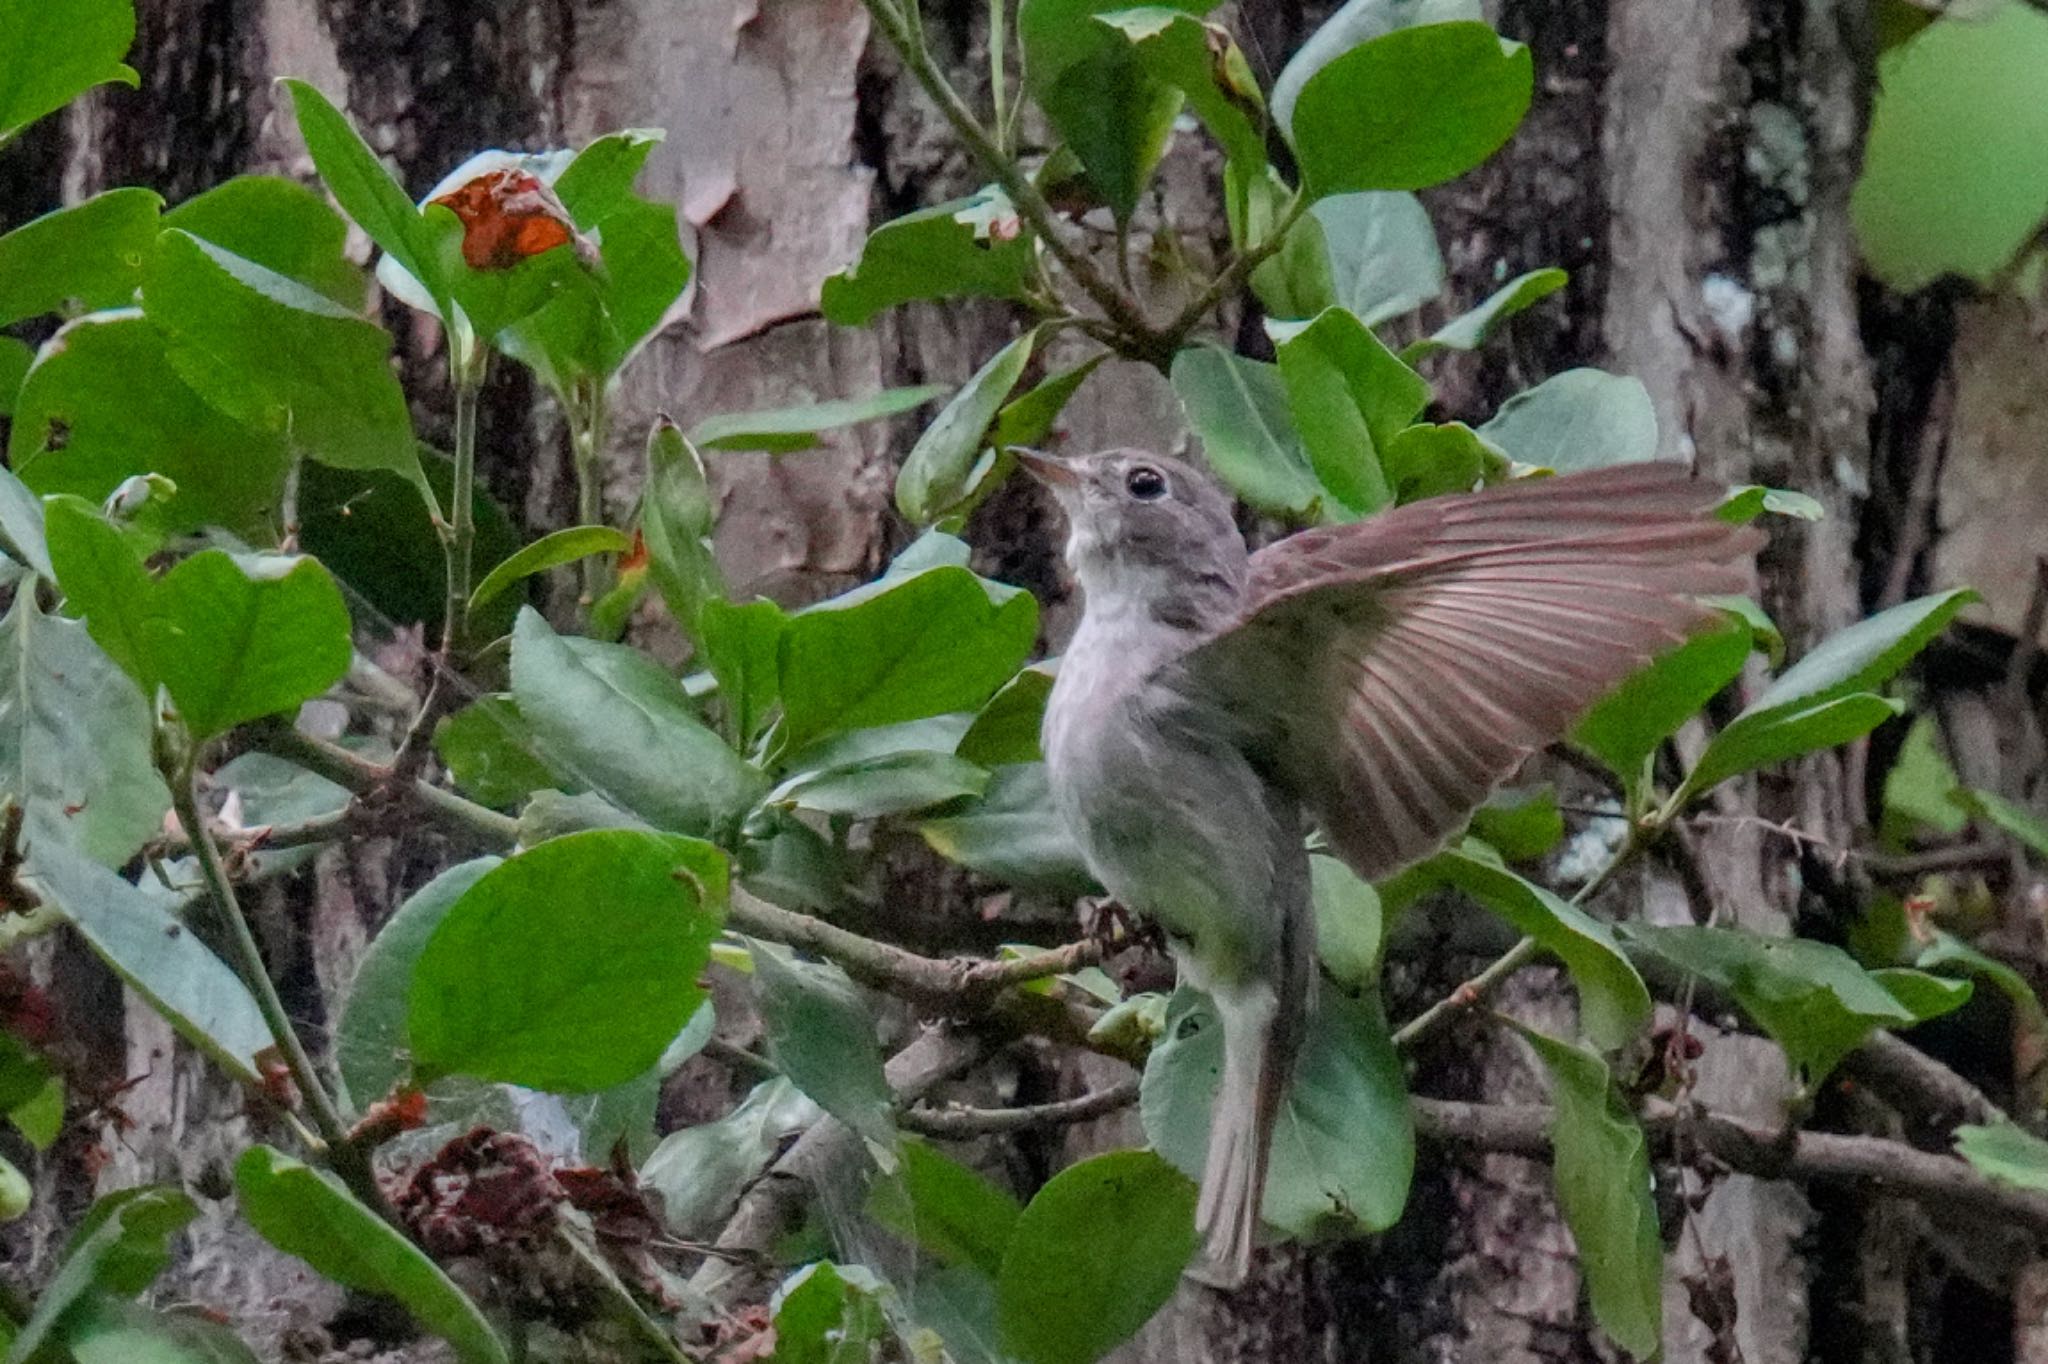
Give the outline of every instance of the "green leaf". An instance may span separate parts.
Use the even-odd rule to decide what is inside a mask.
[[[89,1311],[92,1298],[102,1292],[131,1296],[144,1290],[171,1261],[170,1241],[199,1211],[186,1193],[168,1186],[141,1186],[102,1196],[88,1212],[67,1246],[65,1258],[38,1299],[33,1313],[15,1336],[5,1356],[5,1364],[27,1364],[58,1338],[78,1312]]]
[[[1879,278],[1900,291],[1916,290],[1951,272],[1988,284],[2048,219],[2048,103],[2040,99],[2040,72],[2048,67],[2048,16],[2024,4],[2007,2],[1982,19],[1943,17],[1882,57],[1860,176],[1851,196],[1850,213],[1866,262]]]
[[[1985,818],[2041,858],[2048,859],[2048,824],[2038,815],[1992,792],[1966,787],[1957,797],[1966,809]]]
[[[1881,825],[1886,840],[1899,845],[1924,826],[1951,837],[1962,832],[1968,822],[1968,814],[1957,798],[1961,791],[1959,779],[1940,748],[1939,726],[1933,717],[1925,714],[1913,721],[1885,779]]]
[[[1494,417],[1479,428],[1479,434],[1521,463],[1562,471],[1601,467],[1656,458],[1658,436],[1656,417],[1648,392],[1640,380],[1587,367],[1563,372],[1505,401]]]
[[[302,81],[286,79],[281,82],[291,96],[300,132],[324,184],[343,209],[396,264],[420,282],[431,294],[445,323],[453,319],[453,299],[441,269],[438,235],[417,210],[407,194],[338,109],[314,87]]]
[[[70,314],[132,305],[148,258],[155,250],[161,198],[151,190],[131,187],[106,191],[77,204],[41,216],[0,237],[0,326],[54,312]]]
[[[1001,408],[997,415],[992,441],[998,448],[1014,446],[1032,447],[1043,443],[1053,434],[1060,414],[1072,396],[1109,354],[1103,351],[1077,365],[1052,375]]]
[[[1277,1119],[1262,1205],[1263,1220],[1290,1236],[1311,1236],[1330,1231],[1380,1231],[1400,1219],[1415,1162],[1412,1123],[1402,1070],[1376,997],[1326,989],[1318,994],[1294,1077]],[[1222,1031],[1205,996],[1182,989],[1169,1006],[1165,1037],[1145,1061],[1140,1112],[1148,1139],[1159,1153],[1190,1178],[1199,1178],[1206,1154],[1211,1112],[1222,1069]]]
[[[681,1237],[715,1234],[747,1188],[768,1168],[790,1139],[817,1120],[822,1110],[785,1078],[779,1076],[756,1087],[732,1113],[719,1120],[677,1130],[667,1135],[642,1165],[641,1181],[661,1198],[668,1226]]]
[[[236,1164],[235,1182],[243,1215],[265,1240],[344,1286],[394,1297],[426,1328],[452,1345],[458,1357],[473,1364],[508,1364],[510,1356],[479,1309],[431,1259],[395,1228],[357,1201],[333,1175],[310,1167],[270,1147],[261,1144],[247,1150]]]
[[[25,486],[12,472],[0,465],[0,546],[18,562],[45,578],[54,580],[54,573],[49,563],[44,526],[45,515],[42,500]]]
[[[1959,1007],[1971,992],[1967,982],[1940,982],[1940,987],[1907,1000],[1837,947],[1807,939],[1762,937],[1733,930],[1703,927],[1657,927],[1635,924],[1624,927],[1627,937],[1678,969],[1697,975],[1734,996],[1744,1011],[1779,1043],[1809,1089],[1817,1084],[1874,1029],[1907,1027]]]
[[[318,557],[363,603],[394,623],[422,625],[425,638],[438,638],[446,605],[446,557],[428,507],[409,478],[378,470],[342,470],[315,463],[299,467],[299,541],[305,551]],[[496,562],[520,550],[525,537],[478,481],[472,490],[473,560],[481,565]],[[421,468],[440,508],[453,510],[453,468],[450,458],[427,447],[420,447]],[[502,596],[468,621],[472,640],[492,639],[509,631],[519,602]]]
[[[516,805],[541,788],[553,786],[559,780],[536,754],[532,732],[509,695],[487,695],[440,721],[435,728],[434,747],[458,785],[474,799],[497,808]]]
[[[1177,88],[1149,74],[1139,54],[1108,25],[1090,22],[1092,16],[1125,7],[1122,0],[1021,0],[1015,22],[1023,54],[1025,86],[1084,169],[1091,186],[1122,222],[1128,220],[1165,147],[1184,98]],[[1189,0],[1171,7],[1199,15],[1213,7],[1215,0]]]
[[[1309,212],[1321,229],[1332,292],[1327,302],[1348,310],[1369,326],[1406,314],[1439,297],[1445,283],[1445,268],[1429,215],[1415,195],[1395,190],[1327,196],[1313,204]],[[1319,304],[1300,315],[1309,316],[1325,305]]]
[[[1318,955],[1324,970],[1346,990],[1354,992],[1377,990],[1381,958],[1385,943],[1385,918],[1377,891],[1338,859],[1319,854],[1311,858],[1312,900],[1316,921]]]
[[[1022,1209],[1015,1197],[978,1173],[950,1159],[919,1138],[903,1138],[898,1147],[900,1162],[897,1172],[872,1184],[866,1208],[867,1216],[946,1263],[973,1267],[993,1281],[997,1277]]]
[[[0,417],[11,417],[22,384],[35,358],[35,351],[24,342],[12,336],[0,335]]]
[[[1564,838],[1565,826],[1553,786],[1547,783],[1533,788],[1497,790],[1473,815],[1471,832],[1497,851],[1504,860],[1514,862],[1536,861],[1551,852]]]
[[[1096,21],[1120,33],[1137,55],[1139,69],[1166,86],[1178,89],[1230,159],[1244,166],[1261,167],[1266,163],[1264,102],[1244,55],[1225,30],[1207,25],[1183,10],[1159,5],[1096,14]]]
[[[1502,287],[1476,307],[1441,327],[1430,336],[1403,348],[1400,358],[1411,363],[1422,356],[1446,349],[1466,351],[1476,350],[1506,320],[1564,287],[1570,278],[1564,270],[1552,267],[1525,273]]]
[[[1394,433],[1380,453],[1382,468],[1398,502],[1405,503],[1449,493],[1466,492],[1483,482],[1498,482],[1509,471],[1509,462],[1505,454],[1462,423],[1410,425]]]
[[[1574,742],[1597,757],[1634,794],[1646,777],[1648,762],[1659,746],[1740,674],[1752,648],[1752,632],[1748,624],[1730,615],[1715,626],[1664,652],[1628,678],[1581,720],[1572,735]]]
[[[913,301],[974,296],[1012,299],[1022,297],[1033,263],[1034,241],[1019,229],[1006,236],[985,235],[976,228],[992,214],[1014,225],[1014,211],[1000,191],[990,187],[971,197],[919,210],[885,223],[869,235],[856,264],[824,280],[821,293],[821,311],[830,322],[845,326],[863,326],[883,311]]]
[[[680,684],[646,656],[625,646],[559,637],[531,608],[522,610],[513,630],[511,677],[514,700],[539,744],[538,756],[553,770],[602,794],[660,828],[689,833],[711,833],[729,826],[765,790],[766,779],[701,722]]]
[[[2039,1192],[2048,1192],[2048,1142],[2008,1121],[1995,1125],[1961,1125],[1955,1131],[1954,1146],[1957,1154],[1984,1175],[2003,1184]]]
[[[155,1311],[115,1298],[101,1296],[86,1301],[64,1326],[62,1345],[76,1364],[258,1364],[258,1357],[229,1328],[197,1315]]]
[[[961,758],[983,767],[1040,761],[1040,736],[1044,709],[1054,681],[1051,672],[1040,664],[1022,670],[983,706],[953,751]]]
[[[2021,1026],[2035,1036],[2048,1035],[2048,1014],[2028,980],[2011,966],[1983,952],[1945,930],[1935,929],[1933,942],[1920,952],[1912,964],[1920,970],[1937,971],[1944,966],[1960,966],[1967,972],[1990,982],[2008,997],[2022,1018]]]
[[[388,1093],[408,1075],[411,1052],[406,1025],[409,993],[416,963],[429,938],[458,900],[486,874],[504,861],[491,855],[459,863],[431,878],[400,905],[366,948],[341,1007],[334,1036],[334,1054],[344,1088],[357,1113]]]
[[[940,384],[882,390],[865,398],[836,400],[757,412],[723,414],[705,419],[689,432],[692,443],[703,449],[748,450],[786,453],[810,449],[820,444],[819,435],[824,431],[899,415],[943,395],[948,390]]]
[[[1116,1151],[1069,1166],[1040,1189],[1017,1220],[997,1281],[997,1312],[1003,1346],[1028,1364],[1090,1364],[1136,1333],[1173,1294],[1196,1245],[1193,1217],[1196,1185],[1150,1151]]]
[[[1316,511],[1325,493],[1309,467],[1308,456],[1288,406],[1287,391],[1277,366],[1244,358],[1219,346],[1204,343],[1179,350],[1172,363],[1171,380],[1192,429],[1201,440],[1206,464],[1248,505],[1267,513],[1307,519]]]
[[[1648,989],[1615,938],[1612,928],[1545,888],[1459,849],[1443,853],[1421,865],[1427,875],[1456,886],[1563,962],[1579,993],[1581,1031],[1601,1050],[1616,1050],[1638,1037],[1650,1019],[1652,1007]]]
[[[1096,886],[1068,829],[1052,805],[1043,762],[995,767],[981,799],[959,814],[923,821],[918,830],[931,847],[949,860],[1011,885],[1068,896],[1093,893]]]
[[[595,228],[630,201],[636,179],[654,149],[666,140],[666,131],[658,128],[633,128],[607,134],[592,141],[574,155],[553,182],[553,188],[579,228]]]
[[[1007,591],[998,601],[985,583],[963,567],[943,566],[889,577],[791,616],[781,640],[780,689],[784,713],[780,744],[789,753],[830,734],[978,707],[1015,673],[1031,649],[1037,626],[1036,602],[1027,594]]]
[[[1311,33],[1275,80],[1270,103],[1281,128],[1292,126],[1295,103],[1304,85],[1327,64],[1361,44],[1401,28],[1457,21],[1482,21],[1484,16],[1480,0],[1348,0]]]
[[[417,1065],[431,1072],[464,1074],[565,1093],[588,1092],[621,1083],[654,1066],[704,996],[698,980],[720,926],[725,895],[725,858],[712,845],[672,835],[595,830],[551,839],[484,873],[443,915],[419,955],[408,998],[407,1027]]]
[[[23,127],[58,109],[87,89],[107,82],[138,86],[138,73],[121,61],[134,40],[136,23],[132,0],[0,0],[0,147],[4,147]]]
[[[759,1006],[773,1059],[790,1081],[828,1112],[882,1151],[892,1151],[897,1143],[893,1118],[894,1097],[884,1074],[874,1012],[857,985],[836,965],[797,960],[766,944],[755,944],[753,951]]]
[[[163,902],[62,844],[52,842],[32,850],[27,876],[45,902],[75,927],[88,946],[182,1035],[239,1081],[253,1085],[261,1079],[255,1057],[274,1043],[252,996],[236,974],[164,908]]]
[[[1517,1027],[1551,1074],[1555,1112],[1552,1129],[1555,1186],[1560,1209],[1577,1245],[1580,1268],[1596,1320],[1616,1343],[1632,1354],[1649,1358],[1660,1352],[1662,1337],[1662,1249],[1645,1136],[1612,1085],[1608,1068],[1601,1058],[1577,1046]]]
[[[1361,190],[1415,190],[1448,181],[1480,164],[1508,140],[1529,107],[1534,67],[1527,47],[1503,41],[1484,23],[1452,22],[1399,29],[1364,42],[1324,65],[1302,85],[1286,124],[1308,191],[1316,197]]]
[[[645,472],[640,508],[641,533],[646,545],[652,578],[678,625],[685,630],[697,630],[702,609],[725,596],[725,584],[709,540],[716,519],[707,469],[700,452],[665,414],[652,425],[645,449]]]
[[[1798,492],[1755,485],[1742,485],[1730,489],[1726,499],[1717,510],[1717,514],[1731,523],[1746,524],[1765,511],[1811,522],[1824,519],[1825,510],[1822,504],[1812,497]]]
[[[887,1288],[873,1272],[860,1266],[840,1266],[818,1260],[800,1269],[779,1289],[774,1300],[773,1357],[777,1364],[849,1364],[875,1358],[882,1343],[895,1337],[884,1303]]]
[[[1430,397],[1429,385],[1397,358],[1357,317],[1340,308],[1329,308],[1304,325],[1269,323],[1289,404],[1315,474],[1337,502],[1354,514],[1366,514],[1390,504],[1393,495],[1378,453],[1423,409]]]
[[[972,473],[999,409],[1016,385],[1033,352],[1037,331],[1026,331],[989,359],[943,407],[910,451],[898,473],[895,495],[898,508],[910,522],[925,524],[939,519],[967,498],[972,489]]]
[[[284,433],[249,426],[207,402],[171,367],[162,333],[141,315],[122,312],[95,314],[69,324],[46,344],[18,393],[9,439],[9,460],[22,483],[38,494],[74,493],[97,504],[131,476],[155,473],[174,481],[179,491],[168,500],[152,501],[144,512],[154,528],[171,535],[216,525],[255,541],[270,540],[290,453]]]
[[[576,526],[552,532],[525,546],[495,566],[476,587],[469,600],[469,609],[472,613],[523,578],[599,553],[625,553],[633,547],[631,538],[609,526]]]
[[[366,297],[363,272],[346,257],[346,223],[317,192],[278,176],[246,175],[236,177],[180,204],[163,215],[162,227],[186,232],[306,286],[353,314],[361,311]]]
[[[182,561],[161,578],[152,581],[119,531],[81,504],[66,500],[50,504],[48,526],[52,559],[70,604],[83,613],[92,638],[151,695],[164,686],[196,738],[212,737],[243,722],[286,711],[323,692],[345,674],[351,658],[350,619],[332,578],[315,560],[290,556],[249,556],[239,559],[219,550],[205,550]]]
[[[782,634],[789,619],[779,606],[766,598],[738,604],[713,598],[699,608],[695,631],[696,641],[716,681],[732,739],[742,749],[749,747],[765,725],[767,714],[779,697],[778,661]]]
[[[1294,220],[1276,253],[1253,270],[1248,283],[1271,317],[1283,319],[1306,318],[1337,302],[1332,258],[1319,216],[1312,211]],[[1297,191],[1271,166],[1261,164],[1255,172],[1236,162],[1226,162],[1223,172],[1225,208],[1233,248],[1240,251],[1273,237],[1293,206]]]
[[[391,337],[381,328],[296,281],[181,231],[165,230],[144,282],[144,314],[169,337],[168,359],[184,380],[213,404],[245,424],[282,433],[296,452],[343,469],[387,469],[419,482],[421,478],[409,411],[389,361]]]
[[[26,1213],[33,1203],[33,1188],[18,1167],[4,1157],[0,1157],[0,1223],[15,1221]],[[0,1337],[0,1344],[11,1343],[8,1337]]]
[[[23,588],[0,623],[0,790],[14,799],[25,813],[24,838],[31,849],[51,840],[69,845],[103,865],[118,867],[161,830],[170,796],[154,767],[151,749],[152,713],[136,685],[90,640],[82,624],[42,613],[34,590]]]
[[[910,813],[981,794],[989,779],[984,768],[949,753],[913,750],[871,758],[815,771],[802,772],[786,780],[767,797],[768,802],[834,816],[867,819]]]
[[[1711,742],[1678,794],[1682,802],[1733,775],[1859,737],[1901,710],[1898,704],[1872,694],[1933,640],[1961,608],[1979,597],[1970,589],[1957,589],[1902,603],[1832,635],[1779,677]]]

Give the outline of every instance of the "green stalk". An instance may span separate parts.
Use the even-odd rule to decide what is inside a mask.
[[[603,380],[589,382],[587,391],[572,391],[563,405],[569,421],[574,468],[578,486],[578,523],[582,525],[603,525],[602,457],[608,428],[608,411]],[[585,558],[580,566],[582,606],[587,613],[604,592],[608,556],[594,555]],[[582,390],[586,381],[578,381],[577,390]]]
[[[450,370],[454,396],[454,464],[451,495],[452,504],[447,545],[447,582],[442,653],[451,656],[465,644],[467,608],[471,585],[475,531],[473,502],[478,405],[487,364],[487,353],[480,346],[474,358],[464,358],[456,348],[450,348]]]

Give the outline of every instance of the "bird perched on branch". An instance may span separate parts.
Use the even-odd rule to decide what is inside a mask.
[[[1359,876],[1377,880],[1437,849],[1530,753],[1562,736],[1580,714],[1634,670],[1714,617],[1698,596],[1746,591],[1760,534],[1714,515],[1725,491],[1670,463],[1640,463],[1532,480],[1414,503],[1358,523],[1307,530],[1249,555],[1226,497],[1190,465],[1148,452],[1121,450],[1069,460],[1019,451],[1026,469],[1051,489],[1070,523],[1066,554],[1086,601],[1043,718],[1052,798],[1096,877],[1129,908],[1164,927],[1183,980],[1210,996],[1223,1029],[1224,1062],[1196,1215],[1203,1248],[1195,1276],[1223,1288],[1243,1282],[1253,1247],[1273,1128],[1302,1042],[1317,976],[1305,835],[1312,822]]]

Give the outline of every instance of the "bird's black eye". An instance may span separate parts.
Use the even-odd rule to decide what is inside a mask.
[[[1149,466],[1140,466],[1131,470],[1126,477],[1126,488],[1130,495],[1141,500],[1156,500],[1167,492],[1167,481],[1161,472]]]

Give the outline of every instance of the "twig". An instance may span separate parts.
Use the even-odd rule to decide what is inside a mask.
[[[251,727],[247,732],[252,747],[295,763],[367,800],[390,799],[409,803],[446,830],[491,848],[509,847],[518,840],[518,821],[423,780],[415,780],[408,786],[394,786],[391,769],[334,744],[307,735],[283,721]]]
[[[863,0],[866,9],[943,117],[993,177],[1058,262],[1121,333],[1120,348],[1163,369],[1170,365],[1173,349],[1162,334],[1152,329],[1135,302],[1104,276],[1091,259],[1074,248],[1059,230],[1055,212],[1033,182],[1003,150],[942,74],[893,0]]]
[[[896,1115],[899,1127],[925,1136],[956,1140],[1039,1128],[1067,1126],[1096,1120],[1131,1106],[1139,1098],[1139,1080],[1132,1078],[1103,1089],[1060,1101],[1009,1108],[980,1108],[953,1105],[942,1109],[905,1108]]]
[[[677,1364],[694,1364],[693,1357],[682,1349],[672,1332],[653,1317],[600,1254],[568,1226],[557,1226],[555,1239],[599,1281],[641,1338],[651,1345],[660,1356]]]
[[[1669,1150],[1681,1128],[1687,1141],[1732,1169],[1772,1179],[1844,1181],[1895,1192],[1946,1214],[1961,1210],[1983,1213],[2048,1236],[2048,1194],[1997,1183],[1958,1158],[1924,1152],[1899,1142],[1872,1137],[1806,1132],[1791,1135],[1723,1114],[1685,1110],[1653,1100],[1643,1111],[1643,1129],[1660,1150]],[[1417,1097],[1413,1102],[1419,1136],[1440,1145],[1550,1159],[1554,1111],[1545,1107],[1492,1105]]]
[[[1246,247],[1161,332],[1170,349],[1177,349],[1188,333],[1211,311],[1244,286],[1256,269],[1283,247],[1288,234],[1309,206],[1309,197],[1306,192],[1299,190],[1272,232],[1263,240]]]

